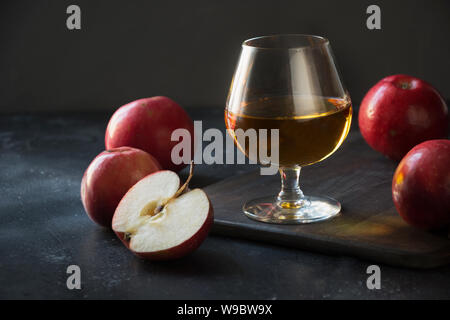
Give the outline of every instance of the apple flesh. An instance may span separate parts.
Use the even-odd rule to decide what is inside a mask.
[[[105,141],[106,149],[114,148],[124,146],[128,146],[141,149],[151,154],[157,159],[164,169],[175,171],[177,172],[186,166],[186,164],[174,164],[171,158],[171,150],[179,141],[171,141],[171,136],[173,131],[179,128],[185,129],[189,131],[191,136],[191,155],[193,155],[194,139],[194,129],[192,120],[182,107],[172,100],[166,97],[160,96],[155,97],[140,99],[127,104],[119,108],[112,116],[108,124],[105,136]]]
[[[137,182],[144,177],[154,172],[161,170],[161,166],[155,158],[146,152],[138,149],[127,147],[121,147],[101,152],[90,164],[83,176],[81,184],[81,199],[86,212],[91,219],[96,223],[105,227],[111,227],[112,218],[116,208],[122,198],[129,189]]]
[[[416,145],[426,140],[446,138],[448,133],[448,109],[444,101],[439,94],[431,85],[420,79],[405,75],[393,75],[383,79],[370,89],[363,99],[359,111],[359,127],[362,135],[368,144],[374,149],[394,160],[400,161],[409,150]]]
[[[416,227],[423,229],[444,229],[450,225],[450,140],[441,139],[443,140],[432,140],[421,143],[408,152],[406,156],[401,161],[395,172],[392,183],[392,194],[395,206],[403,219],[408,223]]]
[[[164,170],[150,175],[141,180],[130,189],[118,205],[113,218],[112,227],[114,231],[128,249],[138,256],[150,260],[165,260],[181,258],[198,248],[207,236],[213,222],[213,209],[207,195],[200,189],[195,189],[176,195],[180,188],[180,179],[175,172]]]

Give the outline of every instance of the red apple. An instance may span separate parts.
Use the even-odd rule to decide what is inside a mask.
[[[399,161],[412,147],[426,140],[446,138],[448,133],[448,110],[446,104],[439,94],[431,85],[420,79],[405,75],[393,75],[383,79],[370,89],[362,101],[359,111],[359,126],[363,137],[371,147],[392,159]]]
[[[190,253],[199,247],[208,234],[213,222],[213,208],[206,194],[200,189],[195,189],[183,192],[187,186],[186,182],[180,189],[180,179],[175,172],[164,170],[150,175],[141,180],[130,189],[120,202],[115,212],[112,223],[112,227],[114,231],[128,249],[138,256],[150,260],[166,260],[180,258]]]
[[[424,229],[441,229],[450,225],[450,140],[431,140],[422,143],[413,148],[402,160],[396,170],[393,178],[392,187],[392,192],[394,203],[399,213],[406,222],[414,226]]]
[[[90,164],[84,174],[81,184],[81,197],[85,210],[90,218],[99,225],[106,227],[111,227],[111,223],[114,212],[121,199],[125,194],[133,185],[144,177],[161,169],[160,165],[156,159],[148,153],[138,149],[127,147],[121,147],[104,151],[97,156]]]
[[[187,129],[191,135],[191,155],[193,155],[194,135],[193,122],[186,112],[175,102],[167,97],[157,96],[158,97],[147,98],[134,101],[119,108],[113,115],[110,120],[106,131],[105,140],[106,149],[114,148],[122,146],[128,146],[138,148],[148,152],[157,159],[164,169],[179,171],[187,164],[181,164],[177,165],[172,162],[171,157],[172,148],[179,142],[171,140],[171,135],[173,131],[179,128]]]

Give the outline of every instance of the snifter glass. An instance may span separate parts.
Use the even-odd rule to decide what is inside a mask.
[[[347,136],[351,124],[352,110],[350,97],[342,82],[341,77],[336,67],[333,54],[328,40],[320,36],[291,34],[257,37],[244,41],[236,70],[233,77],[225,109],[225,120],[228,131],[233,137],[237,146],[251,159],[259,159],[249,144],[237,139],[235,130],[260,129],[278,129],[279,138],[276,150],[270,150],[270,141],[266,147],[269,153],[278,151],[279,159],[278,164],[281,177],[281,192],[275,196],[268,196],[249,201],[243,205],[243,212],[250,218],[265,222],[294,224],[315,222],[331,218],[340,212],[341,206],[339,202],[326,196],[305,196],[299,186],[299,176],[302,167],[324,160],[338,149]]]

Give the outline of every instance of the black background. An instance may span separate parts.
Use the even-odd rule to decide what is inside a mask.
[[[185,106],[223,107],[242,41],[253,36],[281,33],[305,33],[321,35],[329,38],[353,101],[358,104],[367,90],[382,77],[397,73],[405,73],[425,79],[434,85],[446,98],[450,98],[450,87],[448,80],[450,44],[448,34],[450,27],[450,1],[421,1],[344,1],[322,0],[307,1],[269,0],[204,0],[188,1],[144,0],[10,1],[2,0],[0,6],[0,112],[53,110],[57,111],[112,110],[125,103],[138,98],[156,95],[167,95]],[[72,3],[81,7],[82,30],[71,31],[66,28],[66,9]],[[382,30],[368,30],[366,26],[366,9],[371,3],[381,6]]]

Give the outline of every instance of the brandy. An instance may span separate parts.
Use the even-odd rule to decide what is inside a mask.
[[[297,165],[304,166],[318,162],[330,156],[344,141],[349,131],[352,115],[352,107],[349,99],[312,96],[283,96],[281,97],[267,97],[251,102],[243,103],[235,110],[225,109],[225,119],[227,128],[232,135],[236,129],[246,130],[252,128],[258,133],[260,129],[279,129],[279,166],[288,167]],[[247,157],[258,158],[258,154],[249,154],[252,150],[246,142],[244,147],[238,143],[238,139],[234,136],[235,143]],[[269,133],[267,147],[269,154],[271,144]]]

